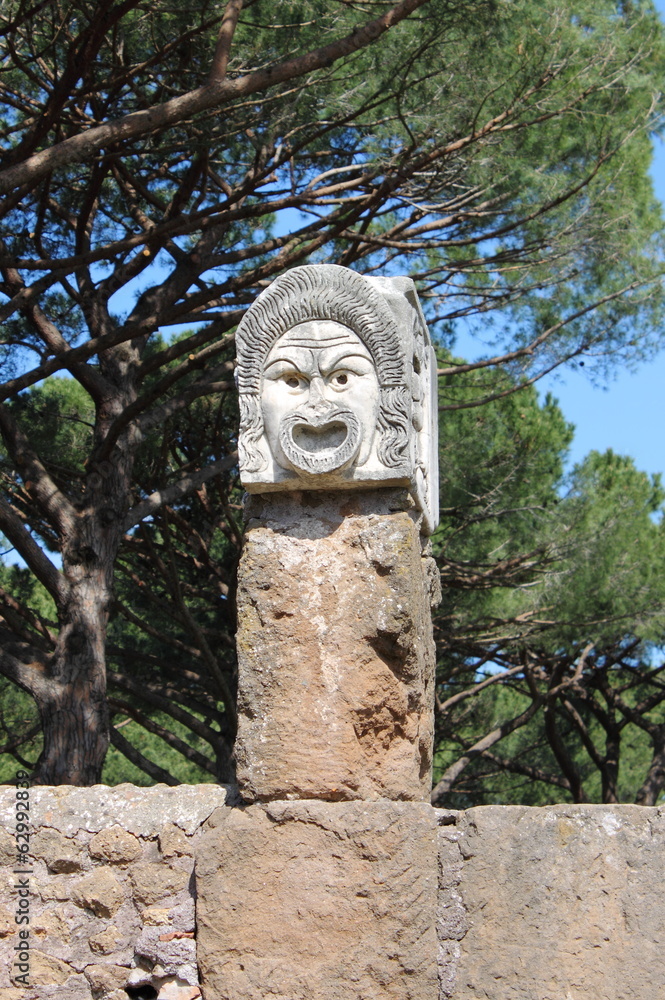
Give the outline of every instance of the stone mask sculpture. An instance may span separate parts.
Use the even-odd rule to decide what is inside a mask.
[[[435,358],[413,282],[407,278],[368,278],[338,265],[308,265],[287,271],[261,293],[241,322],[236,333],[241,421],[239,444],[241,481],[250,494],[283,490],[322,490],[407,485],[424,515],[424,531],[435,528],[438,509]]]
[[[342,324],[324,320],[314,320],[296,326],[278,339],[266,358],[261,397],[262,418],[271,452],[281,467],[304,477],[341,472],[351,465],[362,466],[368,459],[375,434],[380,392],[375,368],[371,355],[358,336]]]

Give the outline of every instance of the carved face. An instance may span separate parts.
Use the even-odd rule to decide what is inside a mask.
[[[277,340],[267,356],[263,372],[261,405],[265,431],[274,458],[283,467],[312,475],[343,470],[352,464],[362,465],[369,457],[376,428],[380,394],[375,365],[368,350],[356,334],[340,323],[317,319],[297,325]]]

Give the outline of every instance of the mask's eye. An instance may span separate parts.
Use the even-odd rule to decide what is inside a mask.
[[[283,376],[283,380],[286,385],[291,389],[302,389],[304,385],[304,380],[296,374],[288,373]]]
[[[330,381],[333,387],[340,389],[346,388],[350,383],[350,378],[349,373],[341,371],[343,372],[336,372],[331,376]]]

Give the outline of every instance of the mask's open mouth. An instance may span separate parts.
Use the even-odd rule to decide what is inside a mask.
[[[361,433],[360,422],[351,410],[337,410],[332,413],[317,418],[301,412],[292,413],[283,419],[279,434],[279,442],[284,455],[295,469],[312,475],[342,470],[357,456],[361,442]]]
[[[333,421],[320,427],[315,427],[310,424],[296,424],[292,429],[292,440],[297,447],[308,453],[318,453],[325,450],[335,450],[342,446],[348,436],[348,427],[342,422]]]

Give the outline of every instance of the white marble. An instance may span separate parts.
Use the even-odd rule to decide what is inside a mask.
[[[241,481],[249,493],[283,490],[319,490],[397,486],[408,486],[423,514],[423,531],[432,532],[438,520],[438,470],[436,361],[413,281],[408,278],[368,278],[338,265],[306,265],[282,274],[258,297],[241,322],[236,335],[238,355],[237,379],[240,397],[241,420],[239,444]]]

